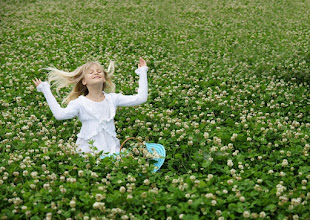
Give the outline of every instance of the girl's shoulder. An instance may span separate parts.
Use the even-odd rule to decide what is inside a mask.
[[[108,96],[108,97],[114,101],[118,99],[122,94],[123,93],[106,93],[104,94]]]
[[[113,99],[117,97],[118,95],[118,93],[108,93],[104,92],[104,95],[108,97]]]
[[[81,94],[80,96],[75,99],[70,101],[68,104],[78,104],[82,102],[83,100],[83,98]]]

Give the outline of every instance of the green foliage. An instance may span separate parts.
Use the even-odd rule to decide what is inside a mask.
[[[225,219],[263,218],[276,219],[309,219],[309,170],[309,135],[310,131],[309,78],[309,19],[310,1],[272,1],[222,0],[215,1],[195,0],[165,1],[113,1],[95,0],[89,1],[57,0],[19,1],[0,1],[1,48],[0,55],[0,111],[0,215],[2,219],[88,219],[92,218],[121,219]],[[140,106],[118,108],[115,120],[119,140],[133,136],[148,142],[160,143],[165,146],[167,155],[163,166],[159,172],[151,173],[153,162],[137,156],[108,157],[98,161],[98,156],[76,154],[74,142],[82,124],[77,119],[57,121],[50,110],[43,95],[37,92],[32,81],[34,77],[46,80],[46,73],[41,69],[50,65],[69,72],[89,60],[98,60],[106,69],[110,59],[116,62],[114,80],[117,92],[130,95],[135,94],[138,78],[134,73],[139,57],[145,58],[148,66],[149,97],[146,103]],[[52,90],[59,104],[70,89],[65,87],[58,95]]]

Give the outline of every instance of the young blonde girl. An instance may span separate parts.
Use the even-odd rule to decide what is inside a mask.
[[[58,120],[70,119],[77,116],[82,123],[81,129],[77,137],[76,143],[78,152],[93,153],[97,153],[101,151],[112,154],[120,152],[120,142],[116,136],[114,119],[117,106],[134,106],[147,102],[148,91],[147,74],[148,68],[144,60],[140,57],[138,67],[135,72],[139,77],[139,85],[138,94],[132,95],[125,95],[118,93],[114,93],[115,86],[112,81],[112,76],[114,72],[114,63],[111,61],[107,72],[97,61],[91,61],[79,67],[72,72],[66,72],[53,68],[46,68],[50,71],[48,74],[48,81],[43,82],[39,79],[32,80],[36,86],[38,91],[43,93],[54,116]],[[51,81],[55,81],[57,94],[59,89],[73,84],[73,89],[63,101],[69,104],[64,109],[60,106],[51,92],[50,85]],[[90,140],[94,140],[93,145],[98,149],[92,152],[89,143]]]

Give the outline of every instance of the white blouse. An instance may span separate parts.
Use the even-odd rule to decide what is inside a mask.
[[[58,120],[70,119],[77,116],[82,123],[81,131],[77,135],[77,151],[87,153],[91,152],[89,141],[94,140],[93,144],[98,150],[92,152],[98,152],[102,151],[108,153],[116,153],[120,151],[120,142],[116,136],[114,119],[117,106],[134,106],[147,102],[148,91],[147,74],[148,68],[146,65],[135,70],[135,73],[140,76],[139,79],[139,83],[138,94],[132,95],[125,95],[118,93],[107,93],[103,92],[105,96],[104,100],[100,102],[93,101],[82,95],[74,100],[70,101],[66,108],[61,107],[51,92],[49,83],[45,81],[41,83],[37,86],[37,90],[43,93],[54,116]]]

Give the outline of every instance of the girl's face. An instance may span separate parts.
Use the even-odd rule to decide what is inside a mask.
[[[82,84],[87,86],[97,84],[103,84],[105,81],[105,75],[101,67],[100,67],[96,65],[92,65],[89,69],[86,70],[84,77],[82,81]]]

